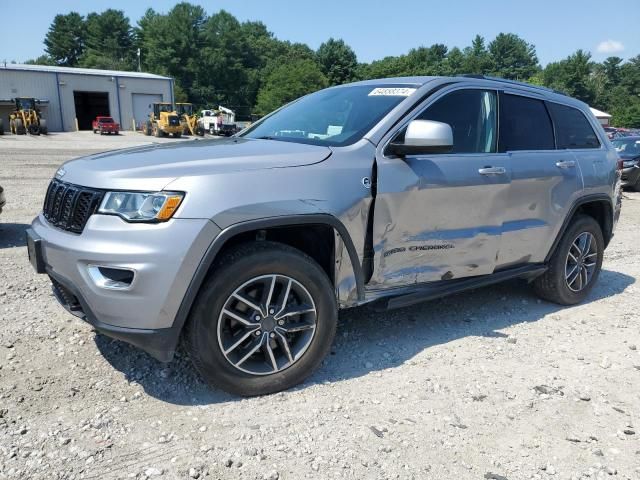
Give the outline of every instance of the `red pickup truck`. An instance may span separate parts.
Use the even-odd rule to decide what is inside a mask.
[[[112,117],[106,116],[99,116],[92,122],[92,127],[94,134],[99,132],[102,136],[104,133],[109,134],[113,133],[117,135],[119,133],[120,125],[114,121]]]

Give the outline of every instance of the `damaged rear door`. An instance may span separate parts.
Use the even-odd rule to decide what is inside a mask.
[[[427,106],[414,116],[406,119],[392,136],[387,138],[378,149],[375,208],[371,235],[373,252],[373,271],[368,285],[375,289],[404,286],[418,283],[489,274],[494,271],[500,246],[503,219],[510,181],[510,167],[508,155],[497,153],[498,119],[497,94],[494,90],[454,87],[441,91],[427,102]],[[402,134],[408,122],[414,119],[444,122],[452,126],[454,145],[452,152],[442,154],[408,155],[403,158],[385,155],[385,142]]]

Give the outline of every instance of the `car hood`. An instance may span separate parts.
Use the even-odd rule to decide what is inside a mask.
[[[69,161],[56,172],[56,177],[62,181],[95,188],[145,190],[161,190],[178,177],[205,175],[242,171],[303,166],[323,161],[331,155],[331,150],[326,147],[280,141],[237,138],[223,140],[208,140],[178,141],[172,144],[152,145],[97,154]]]
[[[633,160],[637,158],[640,158],[640,155],[638,154],[630,154],[620,153],[619,155],[620,159],[627,161],[629,160]]]

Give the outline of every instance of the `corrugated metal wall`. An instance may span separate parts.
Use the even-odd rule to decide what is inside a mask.
[[[52,113],[60,110],[57,94],[55,75],[51,73],[39,72],[35,72],[13,71],[0,68],[0,99],[10,99],[21,96],[26,97],[31,97],[49,101],[48,116],[51,117]],[[48,128],[52,131],[61,131],[61,126],[59,116],[56,118],[47,118]],[[2,108],[0,114],[3,119],[6,131],[9,131],[9,124],[8,113],[11,109]]]
[[[127,77],[125,71],[122,76],[109,76],[12,70],[9,65],[5,68],[0,67],[0,99],[9,99],[17,97],[33,97],[50,102],[45,110],[49,131],[75,131],[75,118],[74,91],[104,92],[108,93],[111,114],[117,122],[121,123],[123,129],[130,130],[134,119],[132,93],[161,94],[164,101],[172,101],[172,85],[169,79],[139,78]],[[8,130],[8,109],[2,108],[0,114],[5,123],[5,130]]]

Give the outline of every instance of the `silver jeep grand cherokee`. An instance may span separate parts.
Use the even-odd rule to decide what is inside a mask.
[[[324,359],[335,335],[338,310],[373,302],[390,309],[509,279],[528,278],[542,298],[568,306],[584,300],[597,281],[605,248],[611,239],[620,209],[618,157],[587,105],[552,91],[523,84],[482,77],[418,77],[367,81],[323,90],[291,103],[228,140],[148,146],[76,159],[60,168],[49,186],[43,209],[28,232],[29,257],[38,272],[50,275],[56,297],[65,308],[106,335],[132,343],[164,362],[172,359],[179,339],[183,338],[197,371],[212,385],[242,395],[259,395],[286,389],[304,380]]]

